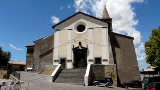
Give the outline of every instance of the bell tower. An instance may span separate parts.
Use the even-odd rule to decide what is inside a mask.
[[[112,31],[112,18],[110,18],[108,11],[106,7],[106,6],[105,4],[102,17],[102,21],[104,21],[108,23],[109,32],[110,31]]]

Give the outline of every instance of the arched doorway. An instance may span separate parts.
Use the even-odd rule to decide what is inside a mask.
[[[73,46],[74,60],[74,67],[77,68],[87,67],[87,48],[86,47],[82,47],[81,41],[80,43],[79,41],[79,46],[74,48]]]

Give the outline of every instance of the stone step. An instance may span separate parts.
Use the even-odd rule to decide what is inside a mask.
[[[86,70],[82,70],[78,69],[79,70],[66,70],[62,71],[67,73],[68,71],[68,73],[71,72],[84,72]]]
[[[68,73],[62,74],[62,72],[60,76],[64,76],[62,75],[68,76],[72,76],[83,75],[85,73]],[[63,73],[64,73],[64,72],[63,71]]]
[[[65,69],[61,71],[61,72],[55,81],[55,82],[60,83],[69,83],[73,84],[82,85],[84,80],[84,76],[86,71],[86,69],[82,68],[84,69]]]

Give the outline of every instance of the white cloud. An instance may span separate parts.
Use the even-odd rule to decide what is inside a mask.
[[[15,50],[20,51],[25,50],[22,48],[18,48],[12,44],[9,44],[9,47]]]
[[[52,16],[51,19],[53,24],[56,24],[60,21],[58,17],[54,16]]]
[[[88,9],[90,4],[86,3],[90,0],[74,0],[75,5],[74,5],[76,9],[76,11],[79,11],[80,10],[84,12],[87,12]]]
[[[136,14],[132,5],[130,4],[135,3],[142,3],[145,1],[143,0],[74,0],[74,2],[76,10],[77,12],[80,8],[81,11],[93,14],[95,16],[101,18],[102,16],[102,14],[105,4],[106,6],[110,16],[113,20],[113,31],[119,33],[134,37],[134,45],[138,47],[135,49],[139,49],[140,50],[136,50],[136,52],[138,60],[144,60],[145,58],[144,47],[142,47],[141,36],[141,35],[140,31],[137,30],[135,26],[138,24],[138,20],[136,19],[135,18]]]
[[[75,4],[76,12],[79,8],[82,11],[86,12],[90,12],[97,17],[101,17],[102,15],[103,10],[105,5],[106,5],[108,10],[111,17],[112,19],[113,17],[113,30],[116,32],[124,34],[131,36],[135,38],[134,43],[136,45],[140,43],[141,41],[141,34],[138,30],[137,31],[135,27],[138,23],[138,20],[135,19],[135,15],[136,15],[134,11],[134,9],[131,5],[132,3],[137,2],[143,2],[143,0],[74,0]]]
[[[144,44],[142,41],[136,49],[135,49],[137,56],[137,60],[145,60],[146,57]]]

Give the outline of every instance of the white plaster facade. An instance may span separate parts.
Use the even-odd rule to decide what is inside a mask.
[[[62,23],[53,28],[55,29],[54,36],[54,46],[53,65],[57,65],[60,63],[60,59],[65,58],[66,61],[65,62],[66,68],[70,69],[75,67],[74,66],[73,64],[75,61],[73,55],[74,55],[73,50],[73,46],[76,47],[80,46],[79,45],[79,42],[81,42],[83,47],[85,47],[88,49],[87,54],[87,64],[94,64],[96,63],[95,58],[99,58],[101,59],[100,63],[105,65],[109,64],[109,53],[111,49],[109,49],[111,45],[108,44],[110,44],[108,36],[108,24],[104,22],[96,20],[96,19],[86,16],[82,14],[78,14]],[[76,27],[80,24],[86,25],[85,26],[85,30],[82,32],[78,32]]]

